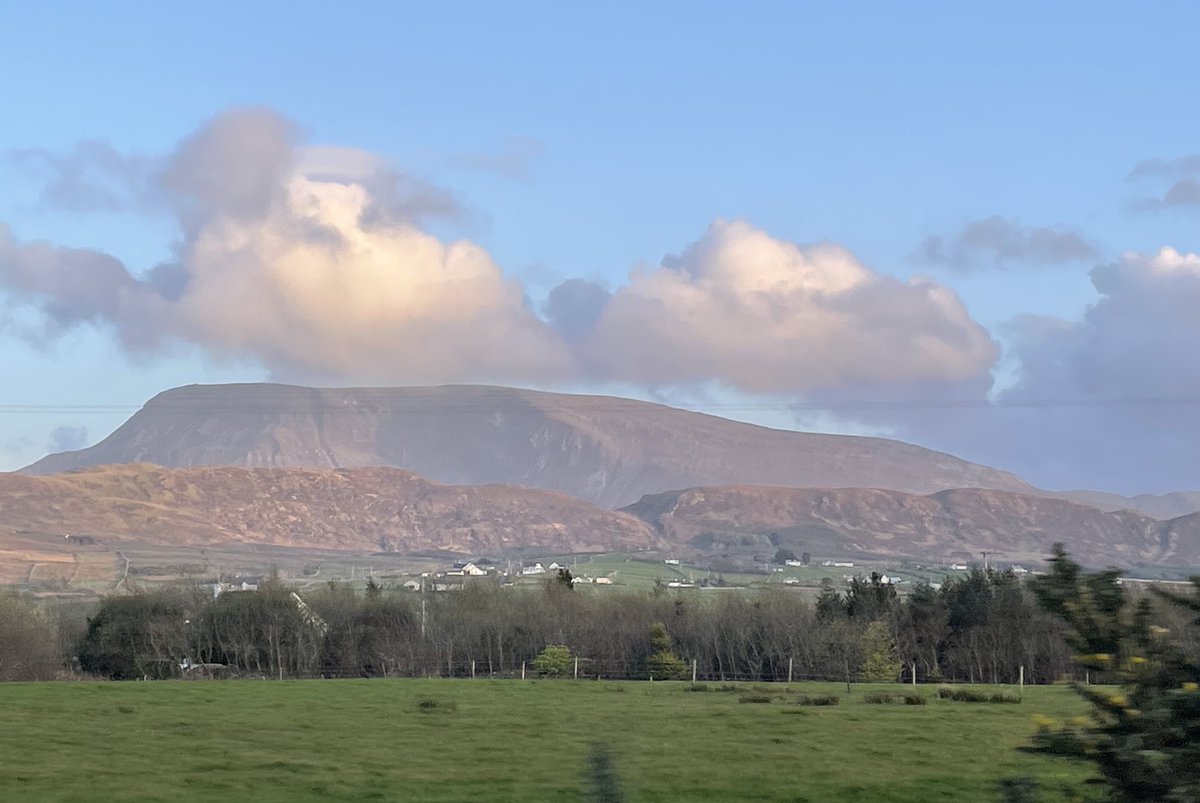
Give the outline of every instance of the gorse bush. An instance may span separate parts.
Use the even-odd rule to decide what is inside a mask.
[[[799,695],[795,703],[804,706],[827,706],[838,705],[840,701],[840,697],[833,695]]]
[[[739,697],[738,702],[743,704],[750,703],[760,704],[765,703],[769,703],[772,701],[772,697],[767,694],[756,693],[754,694],[747,694]]]
[[[547,677],[560,677],[566,675],[573,665],[573,659],[570,649],[564,645],[549,645],[542,650],[532,662],[534,670],[540,675]]]
[[[894,702],[894,700],[890,695],[884,694],[872,693],[864,695],[863,699],[864,703],[871,704],[890,704]]]

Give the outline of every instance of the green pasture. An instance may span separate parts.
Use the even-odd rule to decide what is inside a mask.
[[[1032,733],[1035,713],[1063,720],[1086,711],[1068,688],[1029,688],[1021,705],[938,701],[933,687],[920,687],[928,705],[867,704],[864,694],[912,692],[903,686],[856,686],[851,694],[838,684],[709,685],[700,693],[685,683],[623,683],[590,681],[312,680],[284,681],[73,682],[0,685],[0,800],[55,801],[311,800],[494,801],[584,800],[581,778],[591,744],[607,744],[629,801],[996,801],[1001,777],[1036,778],[1046,800],[1063,800],[1065,786],[1078,788],[1087,771],[1070,763],[1016,752]],[[841,704],[823,707],[798,705],[803,695],[839,694]]]

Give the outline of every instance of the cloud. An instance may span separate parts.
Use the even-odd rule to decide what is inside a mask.
[[[586,338],[594,328],[611,297],[611,293],[601,283],[573,277],[557,285],[550,291],[542,310],[552,326],[570,343],[577,343]]]
[[[519,281],[505,276],[482,248],[467,240],[442,241],[422,228],[431,219],[455,219],[463,210],[453,195],[358,149],[308,145],[299,126],[267,109],[238,109],[218,115],[198,128],[165,157],[127,161],[108,148],[89,145],[59,159],[47,155],[40,163],[59,170],[48,179],[54,196],[79,206],[117,204],[174,217],[179,234],[171,260],[138,272],[106,252],[20,241],[0,223],[0,281],[9,302],[40,313],[44,340],[81,324],[110,329],[129,351],[147,358],[173,342],[193,343],[214,357],[259,360],[274,377],[302,381],[412,384],[450,381],[627,383],[655,389],[710,382],[751,393],[804,393],[868,383],[872,386],[985,378],[997,349],[949,289],[927,280],[901,281],[873,272],[836,245],[800,246],[773,238],[744,222],[715,222],[697,242],[651,271],[634,271],[628,284],[612,292],[595,282],[576,278],[560,282],[540,305],[527,299]],[[97,175],[108,181],[111,197],[87,189]]]
[[[930,236],[920,243],[913,258],[925,264],[943,266],[965,271],[986,267],[994,267],[1056,265],[1095,259],[1098,249],[1080,235],[1071,231],[1053,228],[1023,226],[1012,220],[998,215],[967,223],[960,231],[950,237]]]
[[[6,227],[0,227],[0,281],[13,301],[38,308],[46,322],[45,337],[81,323],[110,327],[128,348],[151,352],[170,339],[197,343],[214,356],[254,357],[280,376],[410,383],[472,379],[540,381],[570,375],[569,350],[550,327],[525,307],[521,287],[505,277],[483,249],[468,241],[443,242],[418,228],[421,220],[457,211],[449,195],[407,177],[368,154],[345,149],[312,151],[303,146],[297,126],[267,110],[249,109],[227,112],[209,121],[130,187],[138,203],[153,203],[175,215],[181,235],[173,261],[138,275],[108,253],[18,241]]]
[[[960,404],[942,408],[891,411],[898,434],[981,461],[1018,470],[1028,480],[1047,488],[1097,487],[1125,492],[1164,491],[1200,487],[1200,466],[1194,455],[1200,438],[1200,315],[1200,256],[1165,248],[1151,254],[1127,253],[1120,260],[1094,268],[1090,275],[1100,297],[1079,321],[1027,316],[1012,322],[1008,334],[1014,344],[1011,356],[1020,363],[1015,382],[990,404],[983,396],[963,397]]]
[[[544,151],[544,146],[539,140],[521,137],[510,137],[502,142],[495,150],[460,154],[453,159],[454,163],[467,169],[489,173],[517,181],[530,181],[533,175],[533,167]]]
[[[1200,207],[1200,154],[1191,154],[1169,160],[1146,160],[1138,163],[1128,176],[1130,180],[1157,179],[1162,185],[1165,181],[1165,189],[1154,197],[1142,199],[1134,204],[1135,210],[1152,211],[1172,208],[1191,207]]]
[[[1200,154],[1190,154],[1173,159],[1151,159],[1138,162],[1128,176],[1131,179],[1136,179],[1150,177],[1171,179],[1191,175],[1200,174]]]
[[[48,453],[56,453],[68,451],[73,451],[85,448],[89,442],[89,435],[87,427],[81,426],[59,426],[51,432],[45,448]]]
[[[986,374],[996,357],[996,348],[985,330],[972,321],[957,297],[945,287],[925,280],[902,281],[870,271],[843,248],[830,244],[803,246],[779,240],[741,221],[719,221],[679,256],[666,259],[658,268],[636,272],[606,303],[593,331],[580,345],[580,356],[591,375],[648,385],[681,384],[716,380],[748,393],[803,393],[820,388],[838,388],[865,382],[901,384],[934,379],[956,380]]]
[[[56,154],[44,149],[22,149],[11,151],[8,156],[18,167],[43,180],[44,186],[39,200],[42,205],[78,213],[127,211],[138,208],[149,193],[153,161],[142,157],[131,157],[119,152],[109,144],[95,141],[83,141],[66,154]]]

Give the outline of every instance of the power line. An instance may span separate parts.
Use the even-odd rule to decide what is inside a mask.
[[[361,412],[456,413],[498,412],[535,414],[553,410],[503,396],[465,401],[450,400],[376,399],[345,401],[313,401],[281,396],[276,398],[255,396],[243,403],[159,402],[151,405],[131,404],[64,404],[60,403],[0,404],[0,415],[61,414],[127,415],[143,410],[157,414],[184,413],[259,413],[337,411],[349,413]],[[856,400],[821,402],[655,402],[615,398],[610,401],[583,397],[569,403],[569,409],[575,411],[619,412],[644,404],[700,412],[795,412],[897,410],[934,410],[1171,407],[1200,405],[1200,397],[1194,396],[1157,397],[1057,398],[1010,400],[967,399],[957,400]]]

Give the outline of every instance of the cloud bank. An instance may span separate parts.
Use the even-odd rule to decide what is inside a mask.
[[[970,403],[945,408],[892,411],[890,420],[899,422],[898,434],[984,462],[1018,468],[1026,479],[1049,488],[1089,487],[1137,492],[1200,488],[1200,464],[1196,460],[1196,444],[1200,442],[1200,315],[1200,255],[1164,248],[1152,254],[1127,253],[1118,260],[1092,269],[1091,278],[1099,297],[1080,321],[1025,316],[1012,323],[1013,356],[1020,366],[1015,383],[997,396],[996,404]]]
[[[717,221],[693,245],[653,269],[634,271],[627,284],[611,291],[591,281],[571,278],[554,289],[538,311],[481,247],[467,240],[442,241],[423,228],[430,219],[453,219],[463,212],[453,195],[356,149],[309,146],[293,123],[266,109],[242,109],[218,115],[182,141],[164,159],[128,159],[92,143],[65,156],[25,155],[49,173],[45,200],[76,209],[121,207],[172,215],[179,233],[172,261],[138,273],[111,254],[19,240],[8,228],[0,228],[0,281],[10,300],[40,310],[46,339],[79,324],[110,328],[128,350],[148,355],[176,340],[195,344],[216,357],[256,358],[275,376],[305,381],[404,383],[451,382],[627,382],[649,387],[715,382],[746,392],[799,393],[866,382],[899,384],[985,375],[996,357],[995,346],[949,289],[925,280],[902,281],[874,272],[835,244],[802,246],[776,239],[742,221]]]

